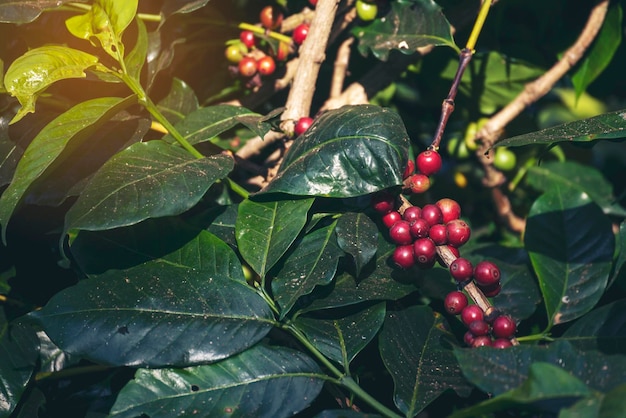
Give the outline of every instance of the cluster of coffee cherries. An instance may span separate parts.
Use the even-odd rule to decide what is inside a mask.
[[[292,44],[297,45],[302,44],[308,35],[309,25],[304,22],[294,29],[291,35],[292,42],[279,41],[276,45],[267,41],[269,32],[280,28],[284,17],[283,12],[276,6],[266,6],[261,11],[259,17],[260,22],[265,31],[242,30],[238,39],[228,40],[225,52],[226,59],[232,64],[233,71],[243,77],[249,79],[258,74],[262,76],[268,76],[274,73],[276,69],[276,62],[285,61],[288,57],[292,50]]]
[[[466,293],[470,288],[486,302],[486,297],[496,296],[501,291],[501,275],[498,266],[490,261],[481,261],[474,266],[469,260],[460,256],[459,248],[469,240],[471,233],[469,225],[460,218],[461,208],[458,202],[449,198],[443,198],[432,204],[427,204],[421,207],[412,205],[406,201],[398,206],[396,196],[388,192],[380,192],[372,196],[372,208],[381,214],[383,223],[388,229],[389,237],[396,245],[392,258],[393,262],[401,268],[406,269],[416,266],[422,268],[431,268],[437,261],[448,268],[459,289],[449,293],[444,300],[445,310],[451,314],[460,315],[460,319],[467,328],[464,340],[469,346],[475,347],[487,345],[502,348],[511,346],[516,328],[515,322],[508,316],[499,314],[497,310],[489,305],[488,314],[477,304],[470,304]],[[414,161],[410,160],[404,173],[404,188],[407,193],[423,193],[431,186],[430,177],[441,169],[442,163],[441,157],[436,150],[429,149],[420,153]],[[451,255],[444,258],[440,257],[443,251]]]

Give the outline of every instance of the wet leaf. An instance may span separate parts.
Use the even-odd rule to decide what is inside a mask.
[[[562,338],[571,342],[577,348],[588,350],[599,350],[605,353],[612,354],[624,353],[623,349],[626,344],[626,300],[620,300],[605,305],[590,312],[586,315],[575,322],[563,333]]]
[[[356,276],[358,277],[364,266],[375,256],[377,249],[378,228],[374,222],[363,213],[359,213],[349,212],[341,216],[338,221],[336,230],[337,238],[337,243],[341,249],[352,256],[356,266]]]
[[[168,95],[157,104],[157,106],[161,112],[170,122],[175,124],[182,120],[189,114],[199,108],[199,103],[195,93],[191,87],[181,79],[174,78]]]
[[[0,0],[0,23],[12,23],[19,24],[32,22],[43,12],[47,10],[56,8],[64,4],[72,2],[72,0]]]

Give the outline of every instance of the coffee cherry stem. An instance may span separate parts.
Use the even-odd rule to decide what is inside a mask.
[[[248,30],[255,33],[268,36],[281,42],[284,42],[288,44],[292,44],[292,38],[288,36],[278,32],[268,30],[260,26],[255,25],[243,22],[238,25],[238,29],[244,30]]]

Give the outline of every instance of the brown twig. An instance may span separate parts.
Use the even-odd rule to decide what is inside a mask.
[[[351,51],[351,47],[354,41],[354,37],[350,37],[343,42],[338,49],[335,61],[330,91],[330,98],[334,98],[339,96],[343,90],[343,86],[347,73]]]

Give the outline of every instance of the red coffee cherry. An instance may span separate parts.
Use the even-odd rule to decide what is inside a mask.
[[[393,224],[389,230],[390,237],[393,242],[399,245],[407,245],[413,243],[413,238],[410,232],[410,226],[408,222],[404,220],[399,220]]]
[[[505,348],[512,347],[512,342],[508,339],[500,338],[493,340],[492,346],[495,348],[503,349]]]
[[[471,230],[468,224],[458,218],[447,223],[446,226],[448,233],[448,244],[454,247],[459,247],[466,243],[469,239],[471,234]]]
[[[407,165],[403,173],[403,179],[407,179],[409,177],[414,174],[415,168],[415,164],[413,160],[408,160]]]
[[[480,307],[476,305],[469,305],[463,309],[461,313],[461,320],[467,327],[472,321],[479,320],[484,320],[484,313]]]
[[[516,325],[514,321],[509,316],[505,315],[501,315],[494,320],[492,324],[492,331],[493,335],[497,338],[510,338],[514,336],[516,329]]]
[[[416,166],[419,171],[423,174],[427,176],[434,174],[439,171],[442,165],[442,160],[440,155],[437,151],[431,150],[427,150],[422,152],[417,156],[416,161]]]
[[[403,245],[397,247],[394,251],[392,258],[395,264],[404,269],[407,269],[413,266],[415,262],[413,251],[413,245]]]
[[[374,210],[379,213],[384,214],[391,212],[395,207],[395,196],[389,192],[381,191],[383,192],[378,192],[372,195],[371,200],[371,205]]]
[[[302,135],[305,131],[309,129],[313,122],[313,118],[307,117],[301,117],[297,122],[294,128],[294,132],[296,136],[298,136]]]
[[[431,226],[433,225],[442,223],[443,219],[441,211],[437,205],[433,204],[425,204],[422,208],[421,218],[425,219]]]
[[[255,36],[253,32],[248,30],[245,30],[240,33],[240,40],[246,47],[250,49],[254,47],[256,41]]]
[[[485,335],[482,335],[475,338],[471,346],[475,348],[479,347],[488,346],[492,346],[492,341],[490,337]]]
[[[436,224],[431,226],[429,230],[429,238],[431,238],[436,245],[446,245],[448,240],[447,235],[447,229],[445,225],[441,224]]]
[[[500,282],[496,283],[496,284],[489,286],[486,287],[478,285],[478,286],[483,293],[486,297],[494,297],[498,295],[501,291],[502,287]]]
[[[430,186],[430,181],[427,175],[421,174],[412,174],[407,180],[405,184],[409,187],[412,192],[417,194],[426,192]]]
[[[472,278],[473,271],[473,267],[470,261],[462,257],[457,258],[450,264],[449,269],[452,276],[457,282],[462,283]]]
[[[467,331],[464,335],[464,340],[465,344],[471,347],[473,344],[476,337],[469,331]]]
[[[295,28],[292,34],[292,38],[295,44],[299,45],[302,44],[308,35],[309,27],[309,25],[302,23],[304,24],[301,24]]]
[[[410,225],[410,230],[413,237],[418,238],[424,238],[428,237],[430,226],[425,219],[420,218],[413,221]]]
[[[461,208],[458,202],[452,199],[448,198],[443,198],[436,202],[436,206],[441,210],[443,221],[441,222],[445,224],[453,220],[459,218],[461,213]]]
[[[244,77],[251,77],[255,75],[258,69],[257,61],[254,58],[246,56],[241,59],[238,64],[239,73]]]
[[[259,17],[261,24],[266,28],[271,30],[279,27],[282,23],[283,18],[283,14],[277,6],[265,6],[261,11]]]
[[[490,330],[490,326],[489,325],[486,321],[482,320],[473,320],[468,326],[469,331],[474,335],[477,336],[481,336],[486,335],[488,334]]]
[[[411,223],[415,221],[421,217],[421,208],[417,206],[411,206],[406,209],[405,210],[403,214],[403,219]]]
[[[436,254],[436,247],[434,243],[431,239],[427,238],[419,238],[413,243],[413,248],[416,262],[420,264],[425,267],[431,266],[434,263]]]
[[[444,302],[444,306],[445,310],[451,314],[457,315],[460,314],[465,307],[468,306],[468,298],[463,292],[459,291],[452,291],[445,296]]]
[[[395,211],[391,211],[386,214],[382,217],[382,221],[384,225],[388,228],[391,228],[394,224],[402,219],[402,217],[399,212]]]
[[[480,261],[474,269],[474,276],[477,284],[481,286],[487,287],[495,285],[499,283],[501,275],[499,269],[496,264],[490,261]]]
[[[273,74],[276,68],[276,65],[274,60],[271,56],[267,55],[257,60],[258,71],[260,74],[265,76]]]

